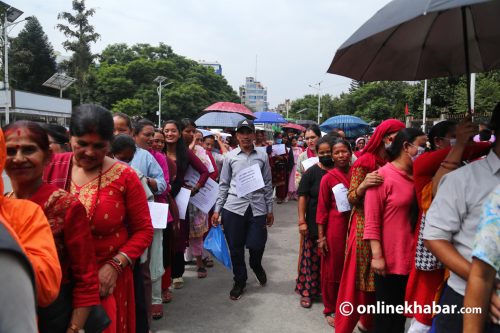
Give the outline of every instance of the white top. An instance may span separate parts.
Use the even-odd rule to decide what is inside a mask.
[[[488,196],[500,182],[500,159],[492,150],[486,158],[472,163],[446,175],[441,180],[437,194],[426,215],[426,221],[422,237],[427,240],[449,240],[464,258],[471,262],[472,249],[484,202]],[[466,282],[452,271],[447,284],[458,293],[464,296]]]

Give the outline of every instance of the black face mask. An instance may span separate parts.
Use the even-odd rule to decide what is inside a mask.
[[[320,158],[319,156],[319,161],[323,166],[328,167],[332,167],[334,166],[334,162],[331,156],[321,156]]]

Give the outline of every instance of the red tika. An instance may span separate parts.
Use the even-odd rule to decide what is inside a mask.
[[[343,269],[348,223],[350,212],[340,213],[337,209],[335,198],[332,191],[333,187],[339,184],[343,184],[347,188],[349,187],[350,179],[349,175],[343,173],[337,169],[332,169],[325,174],[321,181],[318,199],[317,214],[316,218],[317,224],[325,225],[326,229],[325,233],[328,250],[327,255],[321,257],[321,287],[325,314],[334,313]]]

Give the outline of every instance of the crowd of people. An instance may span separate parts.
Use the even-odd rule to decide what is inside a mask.
[[[301,238],[298,276],[296,282],[296,291],[300,297],[300,306],[310,308],[314,299],[321,296],[326,320],[337,332],[350,333],[356,328],[362,332],[405,332],[406,318],[412,318],[408,333],[441,332],[499,332],[500,304],[497,275],[499,266],[500,224],[498,193],[500,186],[500,145],[493,143],[500,132],[500,102],[493,111],[490,123],[482,123],[480,133],[468,117],[458,124],[452,121],[442,121],[433,126],[427,135],[418,129],[408,128],[399,120],[389,119],[381,123],[370,138],[358,138],[355,142],[356,151],[335,131],[322,138],[313,126],[304,133],[309,149],[298,158],[302,165],[311,165],[305,162],[315,157],[318,162],[307,169],[297,166],[298,196],[298,225]],[[392,312],[371,313],[359,310],[359,306],[376,305],[391,305]],[[395,312],[397,306],[404,306],[405,302],[417,307],[416,311]],[[463,306],[480,309],[480,314],[460,312]],[[433,305],[449,306],[458,310],[437,312]],[[424,310],[426,305],[435,310]]]
[[[68,133],[62,126],[19,121],[6,125],[0,133],[0,170],[7,173],[13,190],[5,194],[0,183],[0,262],[12,268],[1,273],[0,280],[8,287],[3,297],[14,305],[0,314],[0,332],[150,332],[152,320],[163,318],[164,304],[173,301],[173,289],[184,288],[185,264],[193,263],[198,279],[206,278],[215,261],[204,248],[204,240],[209,230],[222,224],[230,253],[234,282],[228,296],[237,301],[244,293],[248,277],[244,249],[249,251],[249,265],[261,285],[267,284],[267,275],[262,263],[269,229],[274,223],[273,205],[296,199],[298,207],[299,257],[295,290],[302,308],[310,308],[321,297],[326,321],[339,332],[404,332],[407,316],[412,318],[409,332],[499,332],[500,304],[495,277],[500,267],[500,185],[500,146],[494,143],[500,132],[500,104],[494,109],[491,121],[479,132],[468,117],[462,122],[443,121],[433,126],[428,135],[391,118],[381,123],[370,136],[348,139],[340,128],[324,135],[315,124],[302,131],[277,132],[269,141],[267,131],[257,130],[251,120],[244,120],[226,133],[198,129],[192,119],[168,120],[159,129],[148,119],[132,120],[126,114],[112,113],[99,105],[85,104],[74,108]],[[403,305],[406,301],[422,306],[434,304],[482,308],[481,315],[454,313],[364,313],[357,311],[359,305]],[[176,198],[186,190],[194,197],[212,180],[219,184],[217,201],[208,213],[191,202],[184,212]],[[154,228],[148,202],[168,204],[167,228]],[[349,301],[354,311],[346,315],[340,307]]]

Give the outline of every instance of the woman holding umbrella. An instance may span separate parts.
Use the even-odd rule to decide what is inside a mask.
[[[335,325],[337,333],[352,333],[359,319],[361,319],[359,328],[363,330],[369,329],[372,323],[372,317],[368,315],[362,316],[355,311],[349,316],[344,316],[338,308],[345,302],[350,302],[355,310],[357,305],[373,303],[375,299],[374,292],[374,275],[370,268],[371,251],[369,242],[363,240],[364,224],[364,197],[367,189],[382,184],[384,180],[376,170],[388,162],[388,156],[386,150],[391,144],[398,131],[406,127],[401,121],[394,119],[388,119],[381,123],[376,129],[364,152],[354,164],[351,171],[351,180],[348,195],[349,202],[353,208],[353,212],[351,216],[345,261],[341,279],[336,309]]]

